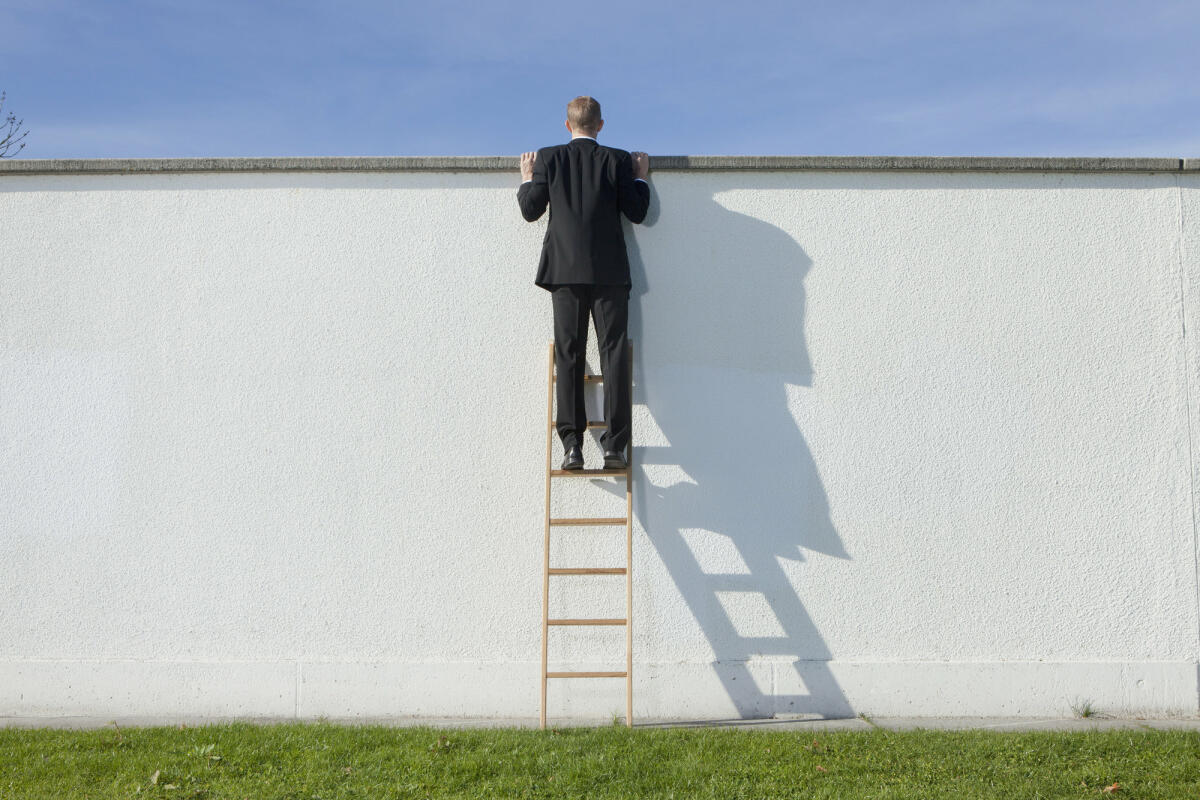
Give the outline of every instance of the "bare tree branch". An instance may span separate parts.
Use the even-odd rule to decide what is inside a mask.
[[[18,121],[11,111],[0,126],[0,133],[4,133],[0,138],[0,158],[11,158],[25,146],[23,140],[29,131],[20,132],[23,119]],[[2,114],[5,93],[0,92],[0,114]],[[16,149],[9,153],[15,145]],[[2,132],[7,128],[7,133]]]

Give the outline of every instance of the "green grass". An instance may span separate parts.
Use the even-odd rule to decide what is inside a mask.
[[[323,722],[262,725],[241,722],[189,727],[106,728],[90,730],[0,729],[0,798],[345,798],[840,798],[1151,798],[1200,798],[1200,731],[1116,730],[1073,732],[930,731],[772,731],[704,728],[634,729],[610,726],[543,731],[512,729],[446,729],[337,725]]]
[[[1079,718],[1102,718],[1108,716],[1099,712],[1094,706],[1090,699],[1085,699],[1081,700],[1077,698],[1074,702],[1069,704],[1075,716]]]

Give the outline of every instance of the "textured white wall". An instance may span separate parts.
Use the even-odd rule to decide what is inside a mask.
[[[1196,524],[1200,301],[1200,177],[1184,174],[682,171],[652,174],[653,205],[645,226],[627,226],[635,278],[630,330],[635,342],[635,713],[665,717],[785,714],[1059,714],[1084,698],[1110,713],[1197,713],[1198,638]],[[5,229],[0,295],[0,715],[535,715],[538,688],[546,361],[551,325],[549,295],[531,284],[545,224],[520,220],[515,174],[414,172],[2,176],[0,213]],[[623,663],[622,630],[554,630],[551,660],[574,669]],[[555,579],[554,607],[565,615],[624,615],[622,578]],[[621,714],[623,681],[551,682],[551,717]],[[620,529],[556,531],[556,563],[620,564]],[[555,514],[623,515],[615,482],[556,481]]]

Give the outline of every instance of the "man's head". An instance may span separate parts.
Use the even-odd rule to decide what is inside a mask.
[[[595,99],[589,96],[579,96],[568,103],[566,126],[573,136],[579,134],[595,137],[603,126],[600,105]]]

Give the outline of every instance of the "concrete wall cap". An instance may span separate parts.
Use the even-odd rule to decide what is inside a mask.
[[[1167,172],[1200,171],[1200,159],[1188,158],[915,156],[665,155],[651,157],[652,171],[794,171],[817,170],[880,171],[1101,172]],[[271,157],[237,158],[17,159],[0,160],[0,175],[63,174],[102,174],[226,172],[519,172],[517,156],[389,156],[385,157]]]

